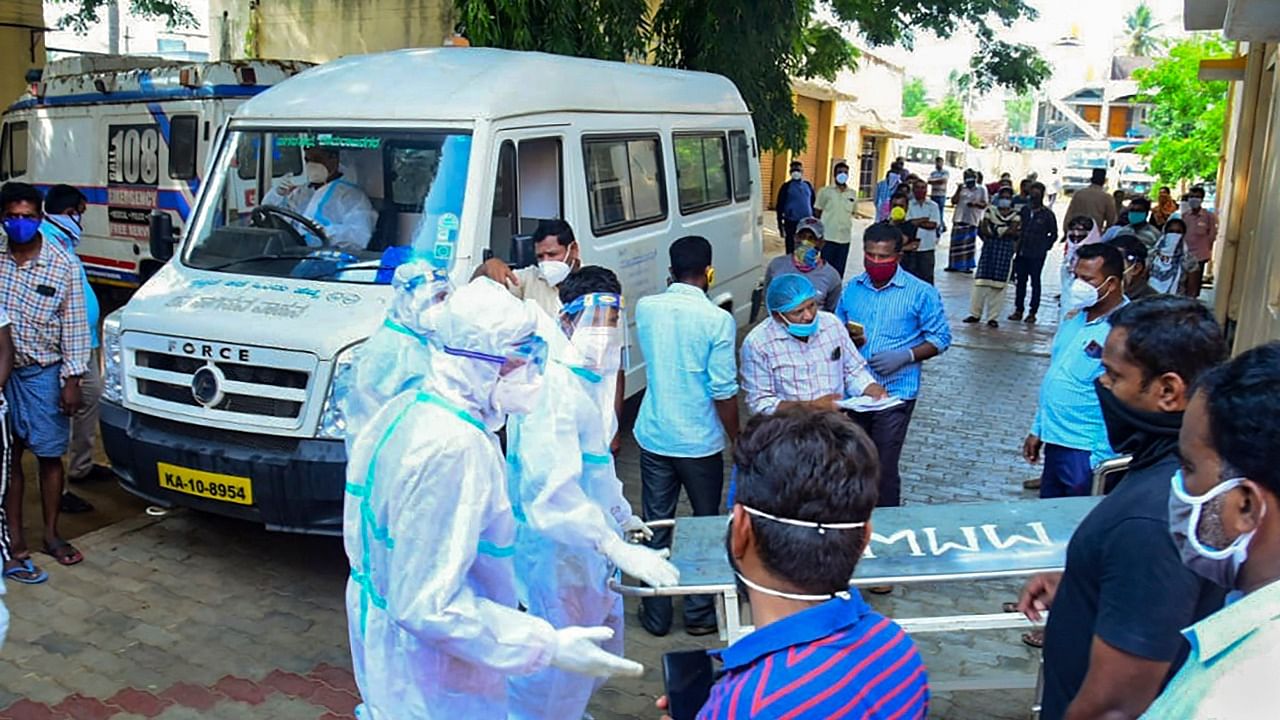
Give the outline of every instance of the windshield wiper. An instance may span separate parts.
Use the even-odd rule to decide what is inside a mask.
[[[217,271],[242,264],[279,260],[304,260],[306,256],[276,253],[278,254],[267,254],[252,256],[222,263],[208,267],[196,267],[201,270],[208,271]]]

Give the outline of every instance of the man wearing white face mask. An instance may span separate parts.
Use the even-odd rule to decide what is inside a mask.
[[[834,183],[823,188],[818,193],[814,207],[814,216],[822,220],[826,233],[822,257],[843,279],[853,232],[853,215],[857,207],[857,192],[855,187],[850,184],[849,165],[841,160],[833,168]],[[889,174],[895,179],[893,184],[896,188],[897,169]]]
[[[625,324],[618,279],[611,271],[597,266],[584,267],[561,284],[561,296],[566,304],[559,323],[569,342],[549,363],[544,383],[550,387],[530,414],[512,420],[508,425],[508,488],[517,525],[515,564],[521,602],[531,614],[549,621],[555,628],[603,625],[615,633],[602,647],[619,655],[623,653],[623,598],[607,586],[614,567],[654,587],[676,584],[680,573],[656,551],[624,541],[623,534],[630,531],[653,535],[624,498],[608,444],[613,435],[612,422],[601,423],[602,414],[613,420],[611,384],[620,364]],[[512,679],[510,718],[556,720],[582,717],[595,685],[595,679],[549,667],[537,673]]]
[[[1088,495],[1091,488],[1092,467],[1113,456],[1093,384],[1103,371],[1101,362],[1103,346],[1110,330],[1109,315],[1126,302],[1123,292],[1124,258],[1115,247],[1105,244],[1090,244],[1079,247],[1074,281],[1064,294],[1063,302],[1070,308],[1067,317],[1060,325],[1053,344],[1050,365],[1041,386],[1038,409],[1030,433],[1024,441],[1023,456],[1031,464],[1039,462],[1043,449],[1044,465],[1041,479],[1040,498]]]
[[[343,533],[351,570],[345,599],[355,675],[364,703],[357,715],[370,720],[504,718],[507,712],[507,678],[553,667],[594,677],[622,674],[639,676],[642,667],[599,648],[613,633],[603,626],[554,628],[544,620],[519,611],[512,558],[516,530],[495,431],[508,416],[529,413],[539,399],[547,345],[535,332],[539,311],[485,278],[454,291],[445,302],[430,309],[413,330],[433,343],[425,380],[390,400],[358,433],[349,456]]]
[[[1193,648],[1189,659],[1142,718],[1274,718],[1280,703],[1280,684],[1275,682],[1275,669],[1280,666],[1280,443],[1280,342],[1249,350],[1208,374],[1199,384],[1188,408],[1178,443],[1183,469],[1173,478],[1169,512],[1170,531],[1184,563],[1195,572],[1232,591],[1226,607],[1183,631]]]
[[[537,264],[526,268],[512,269],[503,259],[491,258],[478,267],[472,277],[486,276],[505,285],[512,294],[521,299],[531,300],[552,318],[559,315],[562,306],[557,288],[569,274],[580,266],[579,248],[572,227],[562,219],[547,219],[540,221],[532,236]]]
[[[366,250],[378,217],[365,193],[354,183],[344,178],[340,169],[338,152],[332,148],[310,147],[305,152],[305,186],[285,183],[276,186],[264,197],[263,204],[284,207],[306,216],[324,228],[325,238],[316,237],[304,228],[300,228],[308,244],[315,247],[332,247],[351,252]]]

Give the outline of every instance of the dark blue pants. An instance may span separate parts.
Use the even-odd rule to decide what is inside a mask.
[[[822,257],[840,276],[843,280],[851,244],[827,241],[824,245],[821,253]]]
[[[700,458],[681,458],[660,455],[641,449],[640,454],[643,516],[646,521],[674,518],[681,488],[685,490],[695,516],[713,516],[719,514],[724,478],[724,463],[722,453]],[[661,636],[669,632],[673,617],[673,606],[671,597],[642,598],[639,616],[641,625],[652,634]],[[716,626],[714,597],[710,595],[689,595],[684,599],[684,621],[686,626]],[[654,530],[654,537],[646,544],[653,549],[670,548],[673,531],[664,528]]]
[[[1042,499],[1091,495],[1092,487],[1092,476],[1091,455],[1090,451],[1064,447],[1046,443],[1043,449],[1043,470],[1041,480],[1040,495]]]
[[[938,206],[943,219],[938,229],[939,234],[946,233],[945,213],[946,195],[936,195],[930,197]]]

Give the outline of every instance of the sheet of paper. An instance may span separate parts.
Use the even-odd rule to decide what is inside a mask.
[[[901,399],[891,396],[878,400],[865,396],[859,396],[842,400],[837,403],[838,407],[856,412],[876,412],[892,408],[904,404]]]

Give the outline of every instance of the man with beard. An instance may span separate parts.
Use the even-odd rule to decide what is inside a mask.
[[[1018,606],[1033,621],[1052,608],[1044,640],[1044,692],[1041,717],[1047,720],[1065,718],[1138,717],[1187,657],[1188,647],[1179,631],[1222,605],[1223,591],[1184,566],[1169,531],[1170,479],[1178,469],[1178,434],[1196,380],[1226,356],[1227,348],[1211,312],[1200,303],[1170,296],[1143,300],[1115,311],[1102,355],[1104,372],[1095,385],[1110,443],[1116,451],[1134,456],[1130,467],[1117,486],[1083,521],[1069,543],[1065,572],[1039,575],[1027,583]]]

